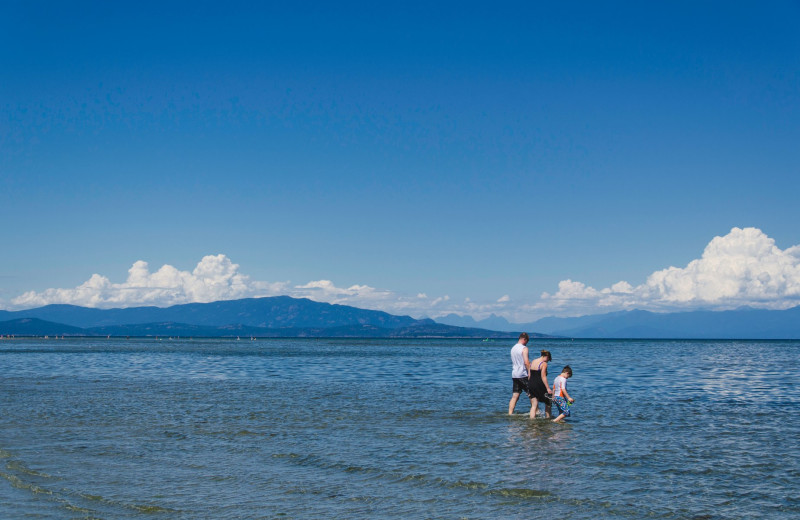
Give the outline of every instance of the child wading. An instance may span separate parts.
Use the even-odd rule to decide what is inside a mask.
[[[567,381],[572,375],[572,368],[568,365],[562,369],[561,374],[555,378],[553,386],[553,401],[558,408],[559,414],[554,420],[554,422],[561,422],[565,417],[569,417],[570,413],[568,403],[570,404],[574,402],[567,392]]]

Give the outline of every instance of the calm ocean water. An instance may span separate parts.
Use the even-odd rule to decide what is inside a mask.
[[[273,518],[632,519],[787,519],[800,517],[800,342],[670,341],[531,341],[532,349],[547,348],[553,352],[550,380],[568,363],[575,369],[568,388],[576,401],[571,419],[565,425],[527,418],[529,404],[523,395],[512,418],[505,414],[510,393],[510,341],[398,340],[139,340],[107,339],[23,340],[0,340],[0,518],[207,519]]]

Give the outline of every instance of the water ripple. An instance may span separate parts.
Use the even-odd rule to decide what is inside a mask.
[[[800,514],[800,447],[793,441],[800,432],[800,419],[792,411],[800,401],[799,342],[575,341],[536,341],[554,353],[553,373],[564,363],[576,370],[569,389],[577,400],[568,424],[527,419],[527,406],[521,402],[514,417],[504,413],[510,392],[508,345],[432,340],[277,340],[246,342],[219,340],[99,340],[3,341],[0,363],[0,517],[167,518],[518,518],[534,514],[569,519],[619,518],[716,519],[797,518]]]

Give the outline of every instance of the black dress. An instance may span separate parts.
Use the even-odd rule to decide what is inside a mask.
[[[546,397],[546,391],[547,391],[541,376],[541,366],[544,362],[543,360],[535,371],[531,367],[531,371],[529,381],[529,389],[531,396],[536,398],[541,402],[548,403],[550,399]]]

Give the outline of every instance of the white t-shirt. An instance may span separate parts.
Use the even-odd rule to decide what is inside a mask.
[[[523,349],[528,348],[520,343],[517,343],[511,350],[511,358],[513,366],[512,373],[512,378],[528,378],[528,373],[525,364]]]
[[[551,394],[555,397],[564,397],[562,389],[566,389],[567,383],[567,378],[561,375],[560,375],[555,378],[553,386],[553,394]]]

